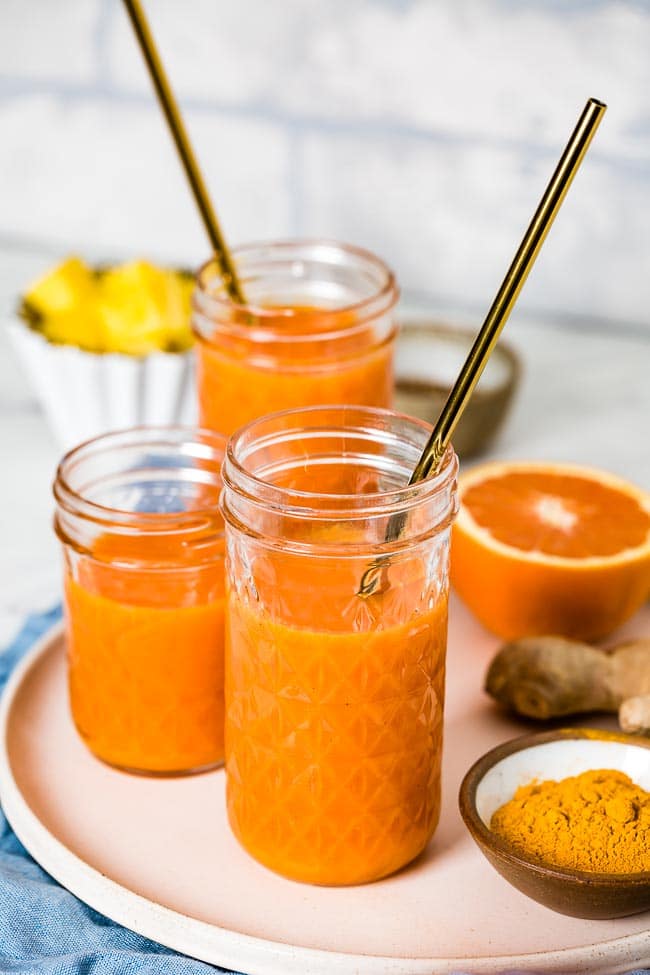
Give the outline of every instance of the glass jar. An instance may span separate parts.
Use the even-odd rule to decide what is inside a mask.
[[[393,350],[396,328],[391,314],[399,294],[393,274],[381,260],[365,250],[327,241],[288,242],[241,246],[233,252],[248,305],[235,306],[226,295],[214,260],[199,270],[194,298],[193,328],[197,337],[197,375],[201,425],[228,434],[251,420],[278,410],[321,404],[344,403],[389,407],[393,401]]]
[[[224,707],[224,526],[218,507],[225,440],[216,433],[173,427],[132,429],[100,436],[70,451],[59,464],[54,485],[56,503],[55,530],[63,545],[65,610],[71,712],[78,731],[90,750],[103,761],[125,770],[156,775],[187,773],[214,767],[223,761]]]
[[[439,818],[450,527],[456,511],[457,459],[450,447],[439,475],[412,486],[405,486],[431,430],[427,423],[386,410],[352,407],[323,407],[281,413],[253,422],[230,439],[223,470],[227,557],[226,720],[227,805],[230,824],[239,841],[260,862],[289,878],[325,885],[358,884],[390,874],[417,856],[429,841]],[[363,597],[358,591],[367,569],[375,573],[375,591]],[[398,515],[402,526],[398,539],[385,540]]]

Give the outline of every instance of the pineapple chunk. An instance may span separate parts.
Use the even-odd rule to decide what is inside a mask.
[[[24,296],[24,300],[44,317],[71,309],[74,306],[92,298],[95,286],[93,271],[78,257],[71,257],[39,279]]]
[[[99,310],[106,329],[108,348],[136,355],[145,354],[153,349],[162,349],[165,345],[164,311],[165,301],[164,271],[139,260],[108,271],[101,278],[99,288]]]
[[[166,308],[166,319],[168,347],[170,351],[185,351],[193,344],[193,334],[188,326],[191,316],[191,297],[194,285],[193,278],[175,272],[165,271],[167,289]]]
[[[158,267],[146,261],[136,261],[98,272],[93,271],[77,258],[70,258],[35,284],[23,299],[24,316],[52,342],[70,344],[95,352],[115,352],[139,356],[155,351],[184,351],[192,345],[193,338],[190,326],[190,299],[193,283],[187,275]]]
[[[107,351],[104,324],[92,302],[87,302],[74,308],[53,313],[44,318],[41,324],[40,329],[45,337],[52,343],[74,345],[84,350],[92,352],[102,352]]]

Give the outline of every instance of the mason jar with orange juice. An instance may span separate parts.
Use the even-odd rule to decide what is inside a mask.
[[[243,846],[264,865],[293,879],[328,885],[363,883],[390,874],[417,856],[428,843],[439,818],[450,527],[456,511],[456,457],[450,448],[438,475],[410,487],[407,481],[431,430],[425,423],[384,410],[349,407],[322,407],[280,413],[249,424],[231,439],[224,462],[222,503],[227,542],[226,710],[227,800],[230,825]],[[373,594],[362,595],[360,584],[370,566],[380,573]],[[389,524],[400,514],[401,534],[390,542]]]
[[[380,259],[362,249],[327,241],[290,241],[239,247],[233,251],[247,305],[235,305],[227,295],[216,261],[210,261],[199,270],[194,298],[193,328],[197,339],[197,376],[201,426],[228,434],[257,417],[284,409],[331,403],[390,407],[393,394],[393,349],[396,330],[392,314],[399,293],[393,273]]]
[[[63,545],[65,608],[71,716],[90,751],[108,764],[133,772],[166,775],[199,771],[222,763],[224,752],[224,550],[223,523],[217,506],[221,487],[220,469],[226,442],[217,434],[177,427],[133,429],[101,436],[70,451],[59,465],[54,486],[56,502],[55,529]]]

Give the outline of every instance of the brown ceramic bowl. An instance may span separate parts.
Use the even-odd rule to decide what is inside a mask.
[[[435,423],[456,377],[479,331],[435,322],[437,321],[402,321],[396,345],[395,376],[395,406],[398,411]],[[507,415],[521,372],[519,360],[513,349],[500,339],[455,431],[453,441],[456,452],[462,457],[468,457],[486,449],[501,427]]]
[[[564,729],[519,738],[494,748],[475,763],[466,775],[460,789],[459,800],[461,815],[474,840],[493,867],[517,889],[547,907],[562,914],[589,919],[609,919],[638,913],[650,909],[650,871],[631,874],[594,873],[562,868],[546,867],[513,851],[509,844],[490,830],[489,823],[493,812],[512,797],[518,787],[533,780],[560,779],[591,769],[620,769],[646,790],[650,790],[650,740],[632,736],[589,729]]]

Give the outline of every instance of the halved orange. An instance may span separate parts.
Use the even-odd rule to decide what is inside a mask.
[[[506,462],[481,465],[459,478],[460,511],[452,533],[451,579],[459,595],[487,628],[505,639],[544,634],[558,634],[585,640],[600,638],[615,629],[640,608],[650,593],[650,494],[609,473],[572,465],[525,462]]]

